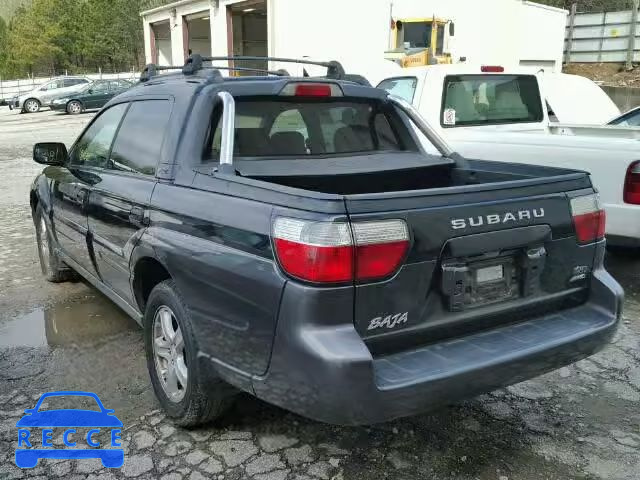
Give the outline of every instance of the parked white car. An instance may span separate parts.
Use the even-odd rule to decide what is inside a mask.
[[[379,86],[413,104],[428,122],[459,153],[469,158],[562,167],[588,171],[599,192],[607,214],[607,237],[610,244],[640,246],[640,127],[604,125],[618,110],[600,95],[607,95],[591,81],[571,75],[553,74],[554,95],[545,96],[545,74],[525,69],[506,70],[501,67],[454,64],[404,69],[401,76],[384,79]],[[573,111],[573,120],[579,119],[581,110],[591,124],[550,123],[548,111],[557,109],[557,113],[567,115]],[[561,104],[553,104],[553,98],[562,98]],[[575,109],[570,108],[570,98],[574,98]],[[425,149],[429,149],[430,143],[425,141]]]
[[[29,92],[23,93],[13,98],[9,105],[10,109],[18,109],[25,113],[37,113],[43,105],[46,106],[53,98],[78,91],[87,85],[92,81],[88,78],[79,76],[65,76],[52,79],[42,84]]]

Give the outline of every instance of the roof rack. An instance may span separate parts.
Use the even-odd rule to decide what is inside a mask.
[[[330,61],[316,61],[305,59],[297,59],[277,57],[245,56],[223,56],[201,57],[197,54],[190,57],[199,57],[203,61],[262,61],[284,63],[292,63],[306,65],[313,65],[325,67],[327,68],[327,78],[339,79],[343,79],[346,73],[343,67],[339,62],[334,60]],[[190,62],[188,58],[186,62]]]
[[[152,63],[145,66],[140,75],[140,81],[145,82],[158,75],[160,71],[171,70],[181,70],[184,75],[191,75],[203,69],[239,71],[249,71],[263,73],[270,75],[283,76],[289,76],[289,74],[285,69],[273,70],[246,67],[226,66],[204,66],[204,62],[223,61],[269,61],[283,63],[294,63],[306,65],[313,65],[322,66],[327,68],[327,78],[338,79],[347,79],[355,81],[348,77],[355,77],[346,74],[342,65],[337,61],[315,61],[304,59],[295,59],[275,57],[245,56],[233,56],[205,57],[198,54],[192,54],[186,60],[183,66],[160,66]]]

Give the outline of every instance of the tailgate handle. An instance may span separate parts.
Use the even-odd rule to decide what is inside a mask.
[[[464,257],[482,254],[491,251],[510,249],[525,247],[532,245],[541,245],[552,239],[552,233],[549,225],[535,225],[533,226],[521,227],[463,236],[450,239],[445,243],[443,251],[443,257],[447,258],[456,257]]]
[[[540,278],[543,271],[547,254],[546,250],[543,245],[541,247],[529,249],[521,258],[522,278],[522,292],[523,296],[530,296],[540,291]]]

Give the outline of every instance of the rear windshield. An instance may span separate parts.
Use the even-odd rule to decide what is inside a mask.
[[[391,111],[378,102],[337,100],[305,100],[274,99],[236,100],[234,155],[238,157],[291,157],[339,155],[352,153],[403,150],[402,146],[392,126]],[[208,146],[205,150],[205,160],[218,161],[221,147],[221,111],[214,112],[212,124],[216,126],[208,141]]]
[[[441,126],[450,127],[470,125],[485,125],[511,123],[540,122],[543,118],[542,106],[536,77],[532,75],[457,75],[445,77],[444,96],[441,115]]]

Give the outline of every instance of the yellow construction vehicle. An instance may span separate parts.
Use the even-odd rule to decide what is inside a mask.
[[[454,25],[452,21],[434,17],[428,18],[413,18],[395,19],[391,21],[392,49],[385,52],[385,58],[394,61],[403,67],[408,67],[438,64],[452,64],[450,53],[444,51],[447,33],[449,37],[454,36]]]

